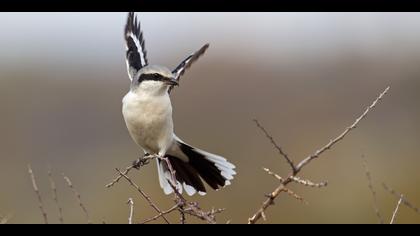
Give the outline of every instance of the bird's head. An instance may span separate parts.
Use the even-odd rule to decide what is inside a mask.
[[[162,66],[154,65],[148,65],[139,70],[135,77],[132,81],[131,85],[131,89],[137,91],[142,92],[155,93],[166,92],[169,87],[178,85],[178,81],[175,78],[172,72],[167,68]]]

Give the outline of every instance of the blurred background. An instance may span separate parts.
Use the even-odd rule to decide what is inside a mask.
[[[305,205],[283,194],[267,212],[267,223],[377,223],[361,158],[363,154],[367,159],[383,217],[388,223],[398,200],[381,187],[382,181],[402,193],[415,205],[420,206],[419,172],[420,100],[420,14],[414,13],[139,13],[150,64],[162,64],[172,68],[192,52],[209,42],[211,48],[183,77],[180,85],[172,94],[176,134],[190,144],[224,156],[236,164],[238,174],[232,185],[221,191],[210,191],[206,197],[187,198],[199,202],[203,208],[228,208],[218,218],[218,222],[244,223],[257,210],[267,194],[277,186],[277,181],[262,170],[265,166],[285,177],[289,167],[251,120],[257,118],[296,163],[325,144],[352,123],[386,86],[391,85],[390,92],[357,128],[339,144],[304,169],[300,176],[316,182],[329,181],[329,187],[314,189],[293,184],[291,188],[310,203]],[[9,223],[43,223],[27,170],[27,163],[32,165],[50,222],[58,222],[58,212],[52,197],[47,172],[51,165],[66,223],[87,223],[76,199],[62,178],[62,172],[70,177],[95,223],[127,223],[128,213],[127,198],[132,197],[135,203],[134,219],[140,221],[155,214],[146,203],[124,180],[109,190],[104,187],[115,175],[115,167],[126,167],[142,153],[128,135],[121,112],[121,100],[130,88],[126,70],[123,35],[126,13],[0,13],[0,215],[11,215]],[[131,172],[131,176],[164,210],[173,205],[172,198],[164,195],[158,184],[156,165],[152,163],[140,171]],[[420,223],[420,215],[402,205],[396,223]],[[187,222],[199,223],[189,217]],[[170,219],[179,220],[175,213]]]

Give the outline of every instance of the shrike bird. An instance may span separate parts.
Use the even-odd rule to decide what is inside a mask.
[[[174,134],[174,127],[172,117],[172,107],[170,97],[170,92],[179,82],[180,78],[184,73],[207,49],[209,45],[204,45],[201,49],[187,57],[172,71],[163,66],[155,65],[149,65],[142,32],[137,18],[133,13],[129,13],[125,27],[126,59],[128,74],[131,81],[130,91],[124,96],[122,111],[126,125],[131,136],[135,143],[142,147],[146,155],[155,155],[168,158],[171,165],[174,170],[177,183],[177,188],[182,194],[182,188],[190,196],[197,192],[201,195],[207,194],[202,179],[215,190],[228,185],[236,173],[235,166],[222,157],[191,146],[183,141]],[[166,195],[174,192],[169,182],[172,178],[167,163],[158,158],[157,162],[160,185]]]

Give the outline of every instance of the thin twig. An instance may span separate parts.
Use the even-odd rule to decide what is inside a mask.
[[[144,156],[140,158],[133,162],[130,166],[126,167],[122,174],[127,175],[133,168],[138,169],[143,166],[149,163],[152,159],[156,158],[156,156],[148,155],[150,154],[145,154]],[[123,176],[120,174],[111,181],[111,182],[104,187],[109,188],[116,184]]]
[[[43,203],[38,187],[36,183],[35,177],[33,173],[32,169],[30,165],[28,165],[28,170],[30,177],[32,181],[33,188],[37,196],[39,205],[39,208],[41,211],[44,221],[45,224],[48,224],[48,220],[46,211],[44,210]]]
[[[149,222],[154,221],[161,217],[170,213],[178,209],[178,205],[174,205],[174,206],[169,209],[170,210],[164,211],[158,214],[153,217],[152,217],[141,222],[139,223],[141,224],[145,224]]]
[[[112,187],[115,184],[119,182],[119,180],[124,176],[121,174],[127,175],[130,171],[131,170],[134,168],[133,165],[129,165],[131,166],[126,167],[124,171],[116,177],[108,184],[104,187],[108,188]]]
[[[257,126],[265,135],[270,141],[274,147],[278,150],[279,154],[283,156],[286,160],[287,162],[295,174],[296,168],[294,164],[288,156],[283,150],[274,140],[274,139],[266,130],[259,122],[257,119],[252,120],[255,122]]]
[[[377,196],[376,192],[373,187],[371,175],[368,167],[366,158],[362,154],[362,159],[365,170],[366,177],[368,181],[368,186],[372,194],[374,210],[380,224],[383,224],[384,222],[383,218],[380,212],[378,207]]]
[[[176,172],[172,166],[172,165],[168,157],[163,157],[165,158],[161,158],[161,160],[165,161],[168,168],[170,172],[171,176],[171,181],[168,182],[172,182],[171,186],[177,195],[180,195],[179,192],[178,186],[176,178]]]
[[[291,196],[297,200],[307,205],[308,203],[305,199],[297,194],[291,190],[287,188],[284,188],[283,191],[287,193],[287,194]]]
[[[361,116],[356,119],[354,123],[350,126],[342,133],[339,136],[332,140],[326,145],[320,149],[316,151],[316,152],[300,162],[296,167],[296,170],[299,171],[312,160],[318,158],[321,154],[330,149],[335,144],[342,140],[351,130],[355,129],[360,121],[365,118],[370,111],[371,110],[375,107],[380,100],[382,100],[383,96],[386,95],[390,88],[389,85],[374,101],[370,106],[368,106]]]
[[[184,210],[184,207],[183,206],[179,206],[180,218],[180,223],[182,224],[186,224],[186,218]]]
[[[116,170],[121,176],[127,180],[129,184],[137,190],[146,200],[153,209],[159,214],[161,214],[162,212],[152,201],[150,197],[136,184],[125,174],[121,172],[117,167]],[[166,217],[162,214],[161,216],[167,224],[171,224],[170,223]]]
[[[89,214],[86,208],[81,199],[81,197],[79,193],[73,185],[71,181],[68,177],[64,175],[64,173],[62,174],[69,187],[70,187],[73,192],[75,196],[78,201],[80,207],[84,213],[86,217],[88,224],[89,224],[93,223],[91,222]]]
[[[402,194],[397,192],[393,189],[388,186],[384,183],[382,184],[384,189],[392,194],[397,198],[401,198],[402,195],[402,203],[408,207],[413,210],[417,213],[420,214],[420,212],[419,208],[418,208],[409,202]]]
[[[397,213],[399,209],[399,207],[403,199],[403,195],[401,195],[396,207],[394,211],[391,219],[390,224],[393,224],[395,221]]]
[[[53,198],[57,208],[58,208],[59,217],[59,221],[62,225],[64,222],[63,215],[61,206],[60,205],[58,199],[57,190],[56,185],[53,179],[51,167],[49,167],[48,172],[49,179],[52,192]]]
[[[146,155],[145,157],[141,158],[135,163],[131,166],[127,167],[125,171],[121,172],[117,167],[116,169],[118,176],[109,184],[107,186],[112,186],[120,180],[118,179],[124,178],[128,181],[130,185],[136,189],[146,200],[153,209],[158,213],[157,215],[142,222],[142,223],[146,223],[157,219],[161,217],[165,220],[166,223],[170,223],[165,216],[167,214],[177,209],[181,215],[181,223],[186,223],[185,214],[189,214],[207,222],[212,224],[216,223],[215,218],[215,214],[219,213],[223,210],[213,210],[209,212],[202,211],[199,207],[197,203],[189,202],[184,198],[180,192],[176,179],[176,173],[167,157],[161,157],[154,155]],[[159,158],[160,161],[164,161],[167,166],[171,176],[171,178],[167,180],[174,192],[176,207],[172,207],[169,211],[163,212],[154,204],[149,196],[136,184],[127,176],[128,171],[133,168],[139,168],[144,165],[148,163],[149,159]],[[135,166],[137,162],[137,167]]]
[[[187,207],[185,207],[184,212],[185,213],[195,217],[201,220],[206,221],[210,224],[216,224],[215,215],[224,211],[225,210],[224,208],[215,210],[213,208],[211,211],[207,212],[201,210],[197,205],[198,204],[193,204],[189,203]]]
[[[176,172],[173,168],[168,158],[164,157],[165,158],[162,158],[166,163],[170,172],[171,176],[171,181],[168,181],[168,182],[174,191],[175,201],[177,202],[178,206],[178,210],[179,210],[181,214],[181,218],[185,218],[185,214],[188,214],[204,221],[207,221],[207,223],[212,224],[216,224],[215,215],[218,213],[222,212],[224,209],[213,210],[209,212],[206,212],[201,209],[198,205],[198,203],[193,202],[191,203],[186,200],[180,193],[178,189],[178,185],[176,179]]]
[[[313,154],[302,160],[294,169],[292,167],[292,172],[268,197],[262,204],[260,208],[255,212],[253,216],[248,219],[248,224],[255,224],[260,218],[264,217],[264,212],[269,206],[273,205],[274,201],[279,194],[284,191],[286,185],[293,181],[291,177],[296,175],[301,171],[303,167],[310,163],[313,160],[317,158],[326,151],[330,149],[337,143],[343,139],[350,131],[356,128],[360,121],[366,117],[368,113],[372,110],[388,91],[391,88],[388,86],[373,102],[362,114],[362,115],[358,117],[352,125],[345,129],[345,131],[338,136],[323,147],[319,149]],[[271,142],[273,140],[270,135],[267,135]]]
[[[326,187],[328,183],[326,181],[318,183],[315,183],[309,180],[305,180],[300,178],[296,176],[290,176],[290,178],[295,182],[304,185],[304,186],[321,188],[322,187]],[[273,172],[269,169],[268,168],[264,168],[262,169],[270,175],[274,177],[281,182],[285,181],[284,180],[281,176]]]
[[[326,187],[328,184],[327,180],[319,183],[315,183],[311,181],[306,179],[302,179],[296,176],[291,176],[290,178],[295,182],[299,184],[301,184],[305,186],[311,187],[318,188]]]
[[[282,182],[283,181],[285,180],[279,175],[273,172],[269,169],[267,168],[263,168],[264,171],[268,173],[266,174],[268,174],[274,177],[278,180]]]
[[[128,204],[130,209],[129,208],[129,213],[128,224],[132,224],[133,215],[134,211],[134,203],[132,198],[129,198],[127,204]]]

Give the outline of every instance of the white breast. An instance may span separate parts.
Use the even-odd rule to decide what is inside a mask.
[[[173,135],[172,108],[169,96],[167,93],[159,95],[151,95],[147,93],[138,93],[130,92],[123,98],[123,108],[122,110],[126,125],[133,140],[147,152],[151,154],[164,154],[171,144],[172,143]]]

